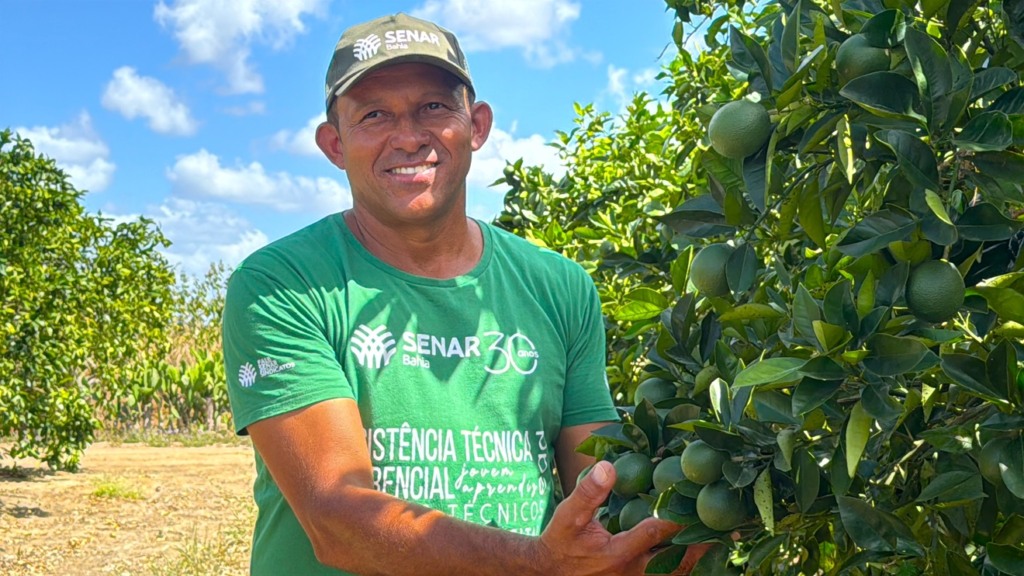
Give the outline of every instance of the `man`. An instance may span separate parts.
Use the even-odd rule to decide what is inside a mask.
[[[329,217],[256,252],[235,271],[229,284],[224,319],[224,344],[235,427],[253,438],[258,474],[253,493],[260,509],[253,542],[252,574],[642,574],[652,549],[680,526],[651,518],[627,533],[611,536],[593,517],[614,482],[614,467],[603,461],[576,487],[576,477],[593,461],[573,450],[592,430],[616,418],[604,378],[604,338],[599,300],[589,276],[575,263],[466,216],[466,179],[472,153],[485,143],[493,120],[490,106],[477,100],[464,56],[454,35],[434,24],[400,14],[353,27],[341,36],[326,75],[328,121],[317,127],[316,142],[327,158],[347,174],[353,195],[353,209]],[[553,467],[568,498],[555,509]]]

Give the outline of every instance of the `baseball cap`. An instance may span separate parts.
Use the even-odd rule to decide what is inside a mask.
[[[383,66],[409,62],[416,62],[434,65],[455,75],[473,92],[473,87],[466,58],[453,33],[431,22],[399,13],[353,26],[344,31],[337,44],[326,74],[326,106],[328,110],[335,99],[350,88],[369,72]]]

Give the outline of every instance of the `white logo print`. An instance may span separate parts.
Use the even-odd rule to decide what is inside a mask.
[[[238,374],[239,385],[246,388],[253,386],[257,376],[257,371],[251,364],[247,362],[240,367]]]
[[[391,332],[387,331],[386,326],[381,326],[373,330],[362,324],[354,333],[350,347],[351,352],[355,355],[361,366],[372,368],[380,368],[388,365],[396,350],[396,344]]]
[[[357,40],[354,44],[353,50],[355,58],[360,61],[363,61],[375,55],[381,46],[381,38],[375,34],[372,34],[364,38]]]
[[[264,377],[295,368],[295,362],[290,362],[283,364],[278,364],[277,361],[271,358],[263,358],[258,360],[259,376]]]

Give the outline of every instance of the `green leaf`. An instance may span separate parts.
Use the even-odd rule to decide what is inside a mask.
[[[884,145],[893,151],[897,158],[899,167],[911,183],[921,188],[937,190],[941,188],[936,157],[934,150],[919,138],[908,132],[900,130],[880,130],[874,136]]]
[[[846,116],[842,116],[837,124],[836,129],[836,157],[843,174],[849,184],[853,184],[857,173],[856,159],[854,153],[850,127],[848,122]]]
[[[759,73],[767,85],[771,87],[771,67],[764,49],[761,44],[735,27],[730,26],[730,49],[733,62],[739,67],[749,73]]]
[[[933,190],[925,190],[925,196],[926,202],[932,213],[942,222],[950,226],[954,225],[948,214],[941,198]]]
[[[863,361],[864,367],[873,373],[882,376],[894,376],[906,373],[917,367],[929,353],[928,349],[920,340],[910,337],[900,337],[879,333],[869,338],[866,343],[869,354]]]
[[[821,319],[821,311],[817,302],[801,282],[797,288],[793,304],[793,322],[797,332],[809,341],[815,337],[813,322]]]
[[[714,423],[701,421],[692,422],[694,431],[700,439],[717,449],[727,451],[733,449],[738,445],[742,444],[743,441],[740,435],[730,432],[720,425]]]
[[[773,535],[775,530],[774,505],[770,467],[766,467],[760,474],[754,484],[754,501],[762,521],[768,533]]]
[[[647,564],[645,570],[645,574],[671,574],[677,570],[686,552],[686,547],[681,545],[672,545],[658,551],[654,556]]]
[[[859,400],[851,410],[847,424],[845,435],[846,466],[850,479],[855,477],[858,465],[866,447],[874,421],[864,408]]]
[[[760,266],[760,262],[752,245],[746,242],[730,254],[726,267],[727,282],[731,290],[738,293],[746,292],[752,287],[757,277]]]
[[[1017,393],[1016,376],[1019,371],[1016,349],[1011,345],[1009,340],[1003,339],[991,350],[986,361],[986,373],[989,384],[993,391],[1012,400],[1019,396]]]
[[[798,358],[782,357],[766,359],[749,366],[739,373],[734,379],[733,386],[737,388],[782,382],[796,381],[800,378],[799,371],[808,361]]]
[[[981,295],[986,301],[989,307],[996,312],[1001,319],[1024,324],[1024,294],[1009,288],[998,288],[978,286],[969,289],[968,293]]]
[[[801,373],[805,376],[821,380],[841,380],[845,378],[847,374],[843,367],[830,357],[824,356],[820,356],[811,359],[801,368]]]
[[[937,504],[957,504],[985,498],[981,477],[975,471],[961,470],[954,470],[939,474],[928,483],[918,496],[916,502],[926,502],[937,499]]]
[[[1013,126],[1009,118],[1005,113],[998,111],[982,112],[970,120],[959,135],[953,138],[954,144],[966,150],[974,152],[997,151],[1004,150],[1013,144]]]
[[[1016,41],[1019,46],[1024,46],[1024,3],[1020,0],[1004,0],[1003,3],[1004,20],[1010,37]]]
[[[657,218],[679,234],[695,238],[708,238],[731,233],[735,230],[735,227],[726,223],[724,212],[722,208],[711,195],[701,195],[689,199],[673,211]]]
[[[865,387],[862,391],[861,399],[866,412],[882,424],[883,429],[888,430],[897,420],[904,413],[899,403],[890,395],[885,387],[876,385],[870,385]]]
[[[845,530],[859,547],[869,551],[882,552],[893,552],[897,551],[901,531],[906,529],[902,522],[890,513],[877,509],[867,502],[858,498],[839,496],[837,502],[843,526]],[[896,527],[901,526],[903,530]]]
[[[848,342],[853,336],[843,327],[821,321],[813,321],[813,327],[816,339],[822,352],[830,353]]]
[[[1003,67],[990,67],[977,72],[974,77],[974,82],[971,91],[970,100],[974,101],[996,89],[1016,82],[1018,78],[1017,73],[1010,69]],[[988,108],[991,110],[998,110],[1002,108],[995,108],[994,104]],[[1015,113],[1009,111],[1003,110],[1008,114]]]
[[[742,171],[742,177],[748,197],[753,207],[760,213],[764,213],[766,209],[766,198],[767,194],[766,175],[766,166],[767,150],[763,150],[755,154],[747,157],[743,160]]]
[[[821,200],[817,186],[808,185],[803,187],[798,207],[798,219],[808,237],[820,248],[826,248],[826,235]]]
[[[988,555],[988,559],[991,565],[1007,576],[1024,576],[1024,551],[1020,547],[1006,544],[1000,544],[990,543],[986,548]]]
[[[836,395],[842,386],[843,380],[837,380],[825,381],[812,378],[804,378],[796,387],[793,394],[792,406],[794,414],[805,415],[822,405]]]
[[[799,48],[799,39],[802,2],[798,0],[787,18],[781,40],[781,54],[783,63],[786,69],[790,72],[795,72]]]
[[[730,429],[733,423],[730,402],[730,391],[728,386],[721,378],[717,378],[709,385],[709,396],[714,413],[725,429]]]
[[[783,313],[768,305],[756,303],[747,303],[735,307],[721,314],[719,318],[721,322],[742,321],[760,319],[775,319],[783,317]]]
[[[904,43],[904,39],[907,31],[904,14],[898,10],[890,9],[881,12],[871,17],[861,28],[859,33],[865,36],[868,41],[872,46],[882,48],[892,48]]]
[[[1017,115],[1024,114],[1024,87],[1015,87],[1002,94],[986,109],[990,111],[1001,111],[1009,115]],[[1011,72],[1013,75],[1012,81],[1016,81],[1017,77],[1015,72]]]
[[[956,223],[959,232],[965,239],[980,241],[993,241],[1006,240],[1013,236],[1021,226],[1019,222],[1009,219],[997,208],[993,205],[988,203],[982,203],[970,207],[963,213]]]
[[[652,447],[656,447],[661,445],[661,423],[657,411],[652,403],[648,399],[644,398],[639,405],[635,406],[633,413],[633,423],[643,431],[645,437],[649,440],[648,444]]]
[[[621,321],[631,321],[644,320],[656,317],[665,309],[653,303],[642,301],[631,301],[617,308],[613,314],[614,319]]]
[[[980,173],[1001,181],[1020,185],[1024,185],[1024,155],[1009,151],[1002,151],[998,152],[982,152],[975,155],[972,161]]]
[[[919,122],[923,124],[925,119],[915,110],[918,99],[918,92],[914,82],[895,72],[874,72],[853,79],[840,89],[840,94],[871,113],[879,117]]]
[[[801,511],[807,513],[817,498],[821,479],[819,467],[811,454],[806,450],[800,450],[796,455],[796,501]]]
[[[993,390],[988,380],[985,362],[976,356],[962,353],[946,353],[941,356],[941,367],[943,371],[949,377],[958,385],[974,395],[987,400],[996,401],[1006,401],[1005,397]]]
[[[836,247],[843,253],[855,257],[867,255],[886,247],[891,242],[899,240],[907,240],[917,227],[917,221],[905,213],[894,209],[886,209],[874,213],[868,216],[847,231]]]
[[[673,290],[678,294],[685,294],[688,278],[689,266],[692,259],[693,251],[692,245],[681,250],[678,256],[672,263],[670,268]]]
[[[950,103],[948,95],[953,89],[953,76],[947,53],[936,40],[926,33],[914,28],[908,28],[906,34],[904,46],[915,77],[919,93],[931,126],[936,127],[948,116]]]
[[[1000,463],[1000,474],[1007,489],[1015,496],[1019,499],[1024,499],[1024,436],[1017,436],[1004,447],[1002,451],[1003,458]]]

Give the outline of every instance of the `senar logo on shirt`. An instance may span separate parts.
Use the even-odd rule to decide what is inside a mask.
[[[488,331],[479,336],[445,336],[407,331],[401,335],[401,364],[430,369],[431,361],[437,358],[460,358],[484,357],[488,362],[484,369],[493,374],[502,374],[511,370],[526,375],[533,373],[539,362],[540,355],[532,341],[521,332],[509,335],[496,331]],[[384,326],[373,328],[361,324],[354,332],[349,348],[361,366],[368,368],[381,368],[390,364],[393,355],[399,350],[391,332]]]

